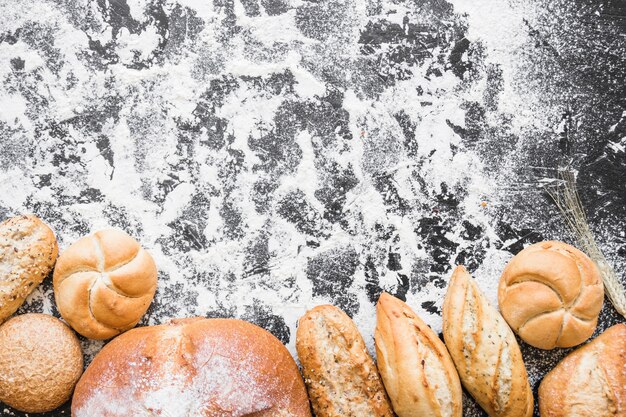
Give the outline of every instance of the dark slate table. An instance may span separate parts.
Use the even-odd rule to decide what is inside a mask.
[[[241,317],[269,329],[293,351],[296,320],[306,309],[321,303],[335,303],[354,317],[371,349],[375,300],[384,289],[406,301],[439,332],[442,299],[452,267],[461,262],[471,270],[491,301],[503,265],[527,244],[550,238],[574,242],[544,187],[555,180],[559,166],[576,170],[582,200],[596,239],[623,282],[626,269],[626,65],[626,7],[623,1],[515,0],[510,2],[423,0],[23,0],[0,0],[0,218],[33,211],[55,229],[62,249],[84,234],[109,225],[125,228],[155,255],[160,271],[158,292],[142,326],[181,316]],[[533,387],[569,350],[541,351],[520,343]],[[48,279],[20,310],[58,315]],[[623,320],[607,302],[597,332]],[[82,340],[88,362],[103,343]],[[471,399],[465,398],[465,416],[483,415]],[[0,404],[1,415],[24,416]],[[69,415],[69,404],[47,416]]]

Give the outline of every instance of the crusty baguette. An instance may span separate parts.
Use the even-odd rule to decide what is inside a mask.
[[[443,328],[444,340],[457,369],[463,385],[490,417],[530,417],[533,412],[533,399],[521,353],[514,335],[498,311],[489,304],[473,279],[463,266],[458,266],[453,273],[443,304]]]
[[[43,280],[51,271],[55,263],[58,253],[58,245],[53,231],[35,215],[23,215],[8,219],[0,224],[0,323],[13,314],[23,303],[27,297]]]
[[[462,417],[462,391],[458,375],[447,349],[432,329],[413,312],[408,305],[387,293],[382,293],[377,304],[377,324],[375,332],[375,340],[379,370],[395,412],[400,417]]]
[[[569,354],[551,371],[544,378],[539,387],[539,405],[541,417],[621,417],[626,416],[626,324],[618,324],[609,328],[591,342]]]
[[[316,417],[393,417],[391,406],[373,360],[367,350],[362,337],[353,321],[342,310],[330,305],[322,305],[308,311],[299,321],[296,338],[296,348],[302,367],[309,395]]]

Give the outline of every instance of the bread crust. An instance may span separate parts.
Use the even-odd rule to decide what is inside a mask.
[[[458,375],[447,349],[432,329],[417,316],[406,303],[384,292],[377,302],[377,323],[375,334],[378,368],[396,414],[400,417],[419,417],[423,416],[442,417],[462,417],[462,391]]]
[[[301,364],[313,410],[317,417],[393,417],[393,411],[374,362],[367,350],[362,337],[353,321],[339,308],[329,305],[322,305],[309,310],[299,321],[296,339],[296,348]]]
[[[42,221],[34,215],[22,215],[5,220],[0,225],[0,271],[4,271],[0,276],[0,324],[18,310],[28,296],[51,272],[57,259],[58,251],[57,241],[53,231]]]
[[[503,316],[510,326],[525,342],[542,349],[552,349],[556,347],[570,347],[582,343],[592,335],[596,327],[599,313],[603,305],[604,289],[599,269],[593,261],[585,254],[571,245],[556,241],[547,241],[531,245],[520,252],[509,262],[502,274],[499,285],[498,294],[499,306]]]
[[[612,326],[586,345],[577,349],[564,358],[556,367],[545,376],[539,387],[539,407],[541,417],[617,417],[626,415],[626,323]]]
[[[497,310],[490,305],[466,269],[460,265],[454,271],[443,303],[443,331],[445,343],[457,369],[463,385],[490,417],[530,417],[533,412],[533,399],[520,349],[513,333]]]
[[[62,316],[79,334],[92,339],[108,339],[132,328],[137,324],[148,308],[155,294],[157,283],[157,268],[150,254],[133,238],[119,229],[105,229],[79,239],[59,256],[53,277],[56,303]]]
[[[0,326],[0,400],[18,410],[29,413],[40,413],[53,410],[67,401],[83,371],[83,355],[78,339],[72,330],[59,320],[49,315],[31,313],[13,317]]]
[[[246,416],[265,417],[311,417],[306,390],[295,361],[280,341],[264,329],[244,321],[232,319],[189,318],[174,320],[164,325],[135,328],[119,336],[106,345],[89,366],[77,385],[72,402],[72,417],[142,417],[146,415],[160,415],[174,417],[242,417]]]

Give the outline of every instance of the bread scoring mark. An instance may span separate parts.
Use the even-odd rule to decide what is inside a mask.
[[[122,296],[126,298],[133,299],[144,298],[145,296],[146,295],[132,296],[125,293],[114,285],[114,284],[110,279],[110,278],[108,274],[104,272],[100,274],[98,278],[102,284],[103,284],[110,290],[121,296]]]
[[[62,276],[57,279],[57,283],[56,285],[58,286],[64,281],[71,276],[78,273],[87,272],[101,272],[97,269],[96,269],[89,267],[80,267],[75,269],[74,269]]]
[[[438,404],[440,416],[447,417],[451,417],[454,412],[453,395],[449,387],[451,383],[451,377],[441,362],[442,355],[439,349],[431,339],[427,332],[422,332],[417,324],[410,320],[410,324],[414,327],[414,332],[421,365],[423,372],[423,384],[426,389],[430,391],[437,404],[432,404],[435,411]],[[443,376],[443,381],[440,377]]]
[[[560,301],[563,307],[565,307],[565,302],[558,290],[551,285],[551,284],[546,282],[540,275],[532,274],[525,274],[520,277],[533,277],[535,278],[519,279],[515,279],[512,283],[508,284],[506,289],[508,293],[508,288],[527,282],[534,282],[545,285],[545,286],[553,291],[556,295]]]
[[[562,308],[556,308],[558,309],[549,310],[539,313],[534,316],[530,317],[516,329],[515,330],[519,332],[520,331],[530,322],[536,319],[549,314],[562,310]]]
[[[494,409],[497,411],[505,411],[508,406],[510,395],[512,380],[511,358],[508,344],[506,341],[502,341],[499,348],[498,359],[496,366],[496,371],[494,375],[493,388],[495,402],[494,403]]]
[[[473,293],[474,289],[471,282],[466,281],[465,289],[465,293],[462,316],[462,325],[463,341],[462,348],[465,361],[465,368],[470,370],[473,354],[477,346],[476,334],[478,330],[477,322],[478,318],[477,316],[478,312],[475,303],[476,297]]]

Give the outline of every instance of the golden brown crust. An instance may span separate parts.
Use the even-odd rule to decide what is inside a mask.
[[[4,272],[0,276],[0,324],[14,313],[23,303],[26,298],[50,273],[56,261],[58,253],[58,245],[53,231],[35,215],[23,215],[8,219],[0,224],[0,270]]]
[[[317,417],[363,417],[367,416],[388,417],[393,416],[392,408],[373,360],[367,350],[362,337],[353,321],[342,310],[330,305],[322,305],[309,310],[299,321],[296,339],[296,346],[314,412]]]
[[[379,370],[396,414],[400,417],[419,417],[423,416],[442,417],[462,417],[462,391],[458,375],[447,349],[431,328],[426,325],[404,302],[384,292],[377,302],[377,322],[375,338]]]
[[[616,417],[626,415],[626,324],[618,324],[611,327],[589,343],[566,356],[556,367],[545,376],[539,387],[539,407],[541,417]]]
[[[538,348],[547,349],[558,347],[570,347],[582,343],[590,337],[595,329],[599,313],[602,308],[604,293],[600,272],[594,262],[585,254],[571,245],[556,241],[546,241],[529,246],[514,257],[506,267],[501,277],[498,292],[499,307],[504,317],[512,328],[524,341]]]
[[[291,416],[296,417],[311,417],[305,387],[295,362],[283,344],[268,332],[252,324],[240,320],[193,318],[174,320],[166,325],[142,327],[131,330],[109,342],[94,359],[77,385],[72,404],[72,417],[135,417],[150,415],[221,417],[225,416],[240,417],[246,416],[265,417]]]
[[[458,371],[462,384],[491,417],[530,417],[533,411],[533,399],[521,353],[514,335],[498,311],[489,304],[472,278],[463,266],[458,266],[453,273],[444,301],[443,310],[443,331],[445,343]]]
[[[53,279],[56,301],[61,315],[76,331],[86,337],[94,339],[108,339],[135,326],[148,308],[154,296],[157,282],[157,271],[155,263],[149,253],[141,247],[137,241],[119,229],[106,229],[80,239],[61,254],[54,272]]]
[[[83,370],[83,359],[81,347],[75,334],[64,324],[54,317],[42,314],[24,314],[12,318],[0,327],[0,401],[24,412],[39,413],[50,411],[60,406],[68,400]]]

